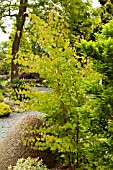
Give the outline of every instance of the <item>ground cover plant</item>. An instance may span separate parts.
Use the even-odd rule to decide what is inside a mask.
[[[29,158],[25,159],[22,158],[18,160],[15,166],[10,166],[9,165],[8,170],[47,170],[47,169],[46,165],[44,165],[42,160],[39,160],[39,158],[33,158],[35,159],[28,157]]]

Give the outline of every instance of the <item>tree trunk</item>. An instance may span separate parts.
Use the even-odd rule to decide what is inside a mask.
[[[28,0],[20,0],[19,12],[16,19],[16,26],[17,28],[14,40],[12,46],[12,54],[11,69],[11,81],[16,77],[18,77],[18,63],[14,63],[14,61],[17,57],[18,59],[18,54],[17,54],[19,50],[20,42],[22,35],[23,25],[24,27],[26,16],[27,16],[26,13],[27,6],[28,2]]]
[[[76,157],[77,161],[76,164],[76,168],[79,168],[79,116],[76,117],[78,117],[77,128],[77,159]]]

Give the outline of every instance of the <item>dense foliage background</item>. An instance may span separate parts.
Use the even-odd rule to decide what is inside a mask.
[[[42,150],[49,149],[58,154],[58,157],[64,165],[73,169],[102,169],[113,169],[113,145],[112,141],[113,137],[113,59],[113,31],[112,8],[113,4],[112,0],[100,1],[100,7],[93,9],[91,1],[73,0],[54,0],[49,2],[45,0],[35,1],[22,0],[14,3],[10,1],[1,1],[0,8],[2,12],[0,13],[1,21],[0,25],[3,30],[5,29],[3,25],[6,16],[10,16],[13,20],[13,29],[8,41],[1,43],[0,54],[0,74],[10,74],[13,90],[15,90],[14,82],[16,77],[16,83],[20,83],[19,77],[23,72],[28,73],[36,73],[40,75],[42,84],[46,83],[47,87],[51,88],[51,92],[47,93],[42,93],[35,91],[28,93],[29,97],[27,104],[29,108],[33,110],[36,109],[44,113],[44,118],[46,121],[45,126],[40,128],[39,130],[35,129],[35,133],[40,135],[40,137],[24,140],[24,144],[29,145],[33,148]],[[19,94],[26,90],[21,83],[21,91],[18,86]]]

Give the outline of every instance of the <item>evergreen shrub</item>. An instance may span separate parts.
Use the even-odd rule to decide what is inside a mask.
[[[11,112],[10,106],[2,102],[0,102],[0,117],[8,116]]]

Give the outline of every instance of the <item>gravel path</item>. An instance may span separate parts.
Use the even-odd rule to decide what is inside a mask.
[[[18,113],[13,113],[11,114],[7,117],[0,118],[0,140],[2,140],[6,135],[6,134],[10,128],[14,125],[16,121],[20,119],[20,117],[22,117],[24,115],[32,114],[36,114],[41,115],[41,113],[37,111],[32,111],[28,112]]]
[[[9,129],[14,125],[16,121],[20,119],[20,117],[24,116],[22,115],[31,114],[36,114],[41,115],[41,113],[37,111],[31,111],[29,112],[17,113],[13,113],[11,114],[7,117],[0,118],[0,140],[2,140],[5,136]],[[37,90],[41,92],[50,92],[53,90],[45,87],[34,87],[34,90]]]

